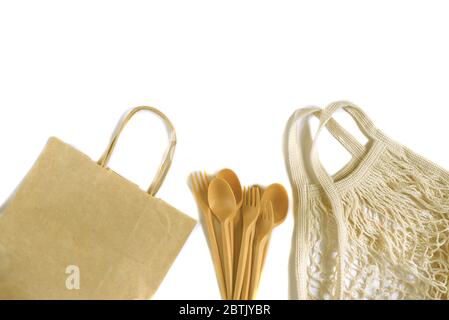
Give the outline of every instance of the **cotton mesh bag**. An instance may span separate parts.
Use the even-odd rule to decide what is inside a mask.
[[[359,107],[347,102],[336,102],[323,109],[313,108],[298,109],[289,121],[287,132],[287,163],[295,197],[295,226],[293,245],[291,280],[293,299],[379,299],[383,300],[404,299],[448,299],[449,253],[449,173],[383,134]],[[334,175],[329,175],[320,162],[317,145],[318,138],[325,127],[352,155],[352,160],[342,169]],[[334,113],[340,109],[346,111],[355,121],[368,140],[366,145],[361,144],[333,119]],[[314,116],[319,118],[319,126],[315,135],[311,134],[309,119]]]

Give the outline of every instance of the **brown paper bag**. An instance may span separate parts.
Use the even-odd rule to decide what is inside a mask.
[[[150,299],[158,288],[195,225],[195,221],[161,200],[154,198],[170,166],[176,143],[175,132],[169,120],[155,108],[140,107],[131,111],[118,128],[109,147],[98,164],[72,147],[55,138],[51,138],[38,160],[7,205],[0,219],[0,299]],[[121,131],[133,115],[142,109],[157,113],[166,123],[171,132],[171,144],[160,170],[147,193],[106,167]]]

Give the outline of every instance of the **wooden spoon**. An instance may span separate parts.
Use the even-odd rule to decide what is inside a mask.
[[[223,253],[222,261],[225,277],[227,296],[228,299],[232,299],[233,295],[233,260],[230,239],[230,224],[231,219],[235,214],[238,208],[234,194],[229,184],[224,180],[217,177],[212,180],[209,186],[208,199],[211,210],[220,222],[221,230],[221,237]]]
[[[250,288],[251,298],[255,300],[255,295],[259,285],[262,270],[263,270],[271,236],[272,230],[280,225],[284,222],[288,215],[289,203],[288,193],[282,185],[278,184],[274,184],[269,186],[262,196],[262,210],[267,211],[272,209],[273,221],[271,231],[267,232],[265,225],[263,230],[256,229],[256,238],[254,244],[255,248],[260,247],[260,249],[255,249],[253,261],[252,279]]]
[[[230,224],[230,233],[231,249],[231,253],[233,257],[239,257],[240,248],[242,236],[242,221],[241,208],[243,200],[243,193],[242,186],[238,177],[236,173],[229,169],[222,169],[217,175],[217,177],[221,178],[227,182],[228,182],[232,189],[237,203],[238,209]],[[234,278],[237,273],[238,263],[238,259],[234,259],[233,272]]]
[[[275,227],[277,227],[283,223],[286,219],[288,214],[289,206],[289,200],[288,193],[282,185],[278,184],[272,184],[267,190],[264,194],[264,201],[271,201],[273,206],[274,214],[274,219]]]
[[[242,204],[243,200],[243,192],[241,184],[239,179],[235,172],[229,169],[222,169],[216,176],[226,181],[230,186],[234,194],[238,207],[240,208]]]

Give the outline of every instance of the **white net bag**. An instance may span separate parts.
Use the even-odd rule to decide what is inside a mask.
[[[295,227],[292,266],[292,279],[294,299],[448,299],[449,253],[449,173],[443,169],[395,142],[379,131],[360,108],[348,102],[337,102],[324,109],[310,108],[297,110],[289,121],[287,161],[295,197]],[[317,139],[325,126],[353,156],[352,160],[334,176],[330,176],[323,167],[318,156]],[[362,145],[331,117],[339,108],[349,113],[369,140],[366,145]],[[312,115],[320,118],[320,124],[315,136],[311,136],[308,120]]]

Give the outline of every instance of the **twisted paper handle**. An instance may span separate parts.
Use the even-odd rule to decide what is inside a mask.
[[[148,192],[151,196],[155,196],[163,182],[170,168],[174,154],[177,142],[176,133],[174,127],[165,114],[155,108],[146,106],[141,106],[131,110],[121,121],[114,134],[108,147],[98,162],[99,166],[106,167],[114,150],[120,136],[124,128],[135,114],[141,111],[149,111],[159,116],[164,122],[169,132],[170,140],[169,145],[159,169],[148,190]]]

